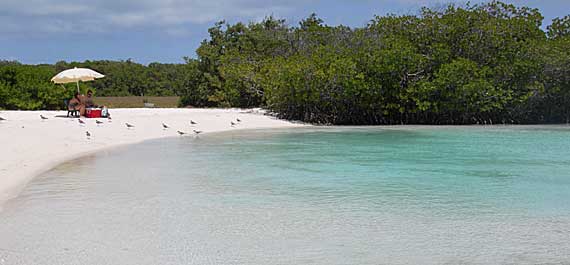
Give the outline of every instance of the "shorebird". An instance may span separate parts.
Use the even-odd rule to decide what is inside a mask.
[[[6,119],[2,117],[0,117],[0,121],[5,121]]]
[[[178,134],[182,136],[186,134],[186,133],[181,131],[177,131]]]
[[[191,120],[190,121],[191,125],[196,125],[197,123],[195,121]]]
[[[236,118],[237,123],[238,122],[240,122],[242,121],[238,118]]]
[[[95,121],[97,125],[103,124],[103,122],[98,120]]]
[[[91,133],[88,131],[86,131],[86,135],[88,139],[91,137]]]
[[[170,127],[164,123],[162,123],[162,126],[164,130],[168,129]]]
[[[197,135],[202,133],[204,131],[197,130],[193,130],[193,132]]]
[[[112,120],[111,116],[108,116],[107,120],[108,118],[108,122],[112,122]]]
[[[79,124],[80,124],[84,125],[85,123],[83,120],[79,119],[78,120]]]
[[[125,123],[126,127],[129,129],[136,127],[135,126],[131,124],[127,123]]]
[[[238,125],[232,121],[230,123],[233,128],[235,125]]]
[[[47,120],[48,118],[40,114],[40,118],[43,120]]]

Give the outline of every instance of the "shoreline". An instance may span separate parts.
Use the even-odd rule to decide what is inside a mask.
[[[289,128],[305,126],[265,115],[262,111],[254,109],[111,109],[112,119],[110,123],[107,119],[92,119],[81,118],[86,124],[80,125],[77,118],[65,118],[67,111],[0,111],[1,116],[7,121],[0,121],[0,145],[4,148],[0,155],[0,209],[5,202],[18,196],[28,183],[36,177],[63,163],[111,148],[141,143],[150,140],[174,137],[194,137],[192,129],[200,130],[206,133],[222,132],[235,130],[254,129]],[[239,118],[243,121],[234,127],[229,124],[234,121]],[[126,129],[125,121],[136,126],[132,129]],[[169,125],[170,129],[163,129],[161,123]],[[177,134],[178,130],[189,134],[182,136]],[[196,121],[198,125],[190,126],[190,120]],[[42,120],[39,115],[46,116],[49,120]],[[86,131],[90,132],[92,136],[87,138]],[[104,121],[96,125],[95,120]]]
[[[87,123],[81,126],[76,118],[65,118],[67,111],[0,111],[0,116],[7,120],[0,122],[0,144],[5,152],[0,152],[0,211],[5,202],[18,196],[30,181],[64,163],[109,149],[171,137],[194,137],[192,130],[197,129],[209,134],[252,129],[271,129],[304,127],[308,125],[279,119],[265,114],[263,110],[257,109],[181,109],[141,108],[131,109],[111,109],[112,123],[103,118],[97,119],[80,118]],[[545,125],[508,125],[497,124],[493,125],[395,125],[351,126],[325,126],[332,129],[381,127],[386,129],[443,128],[526,128],[531,129]],[[239,117],[243,122],[234,127],[230,126],[230,121],[235,121]],[[134,123],[135,128],[127,129],[124,122]],[[549,126],[568,128],[567,124],[557,124]],[[161,123],[167,123],[171,128],[163,130]],[[177,129],[189,134],[182,136],[178,135]],[[88,140],[85,134],[87,130],[93,136]],[[191,119],[199,123],[194,126],[189,125]],[[49,120],[41,120],[40,114],[46,116]],[[104,121],[101,125],[95,124],[95,120]]]

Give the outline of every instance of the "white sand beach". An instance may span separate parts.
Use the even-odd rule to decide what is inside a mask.
[[[32,178],[65,161],[108,148],[128,144],[136,143],[147,140],[168,137],[194,137],[193,130],[200,130],[205,133],[244,129],[278,128],[300,126],[300,125],[277,119],[254,110],[222,109],[111,109],[112,120],[102,119],[82,119],[86,124],[80,124],[77,118],[65,118],[66,111],[0,111],[0,117],[7,119],[0,122],[0,145],[3,149],[0,153],[0,204],[5,201],[16,196]],[[237,125],[232,127],[230,123],[238,118],[243,121]],[[136,126],[130,130],[125,126],[127,122]],[[161,123],[167,124],[171,128],[164,130]],[[189,134],[181,136],[176,132],[179,130]],[[190,120],[194,120],[198,124],[191,127]],[[47,116],[48,120],[41,120],[40,115]],[[91,137],[86,137],[86,131],[91,132]],[[103,124],[96,124],[96,120],[101,120]]]

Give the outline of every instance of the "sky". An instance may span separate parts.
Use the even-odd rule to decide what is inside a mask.
[[[291,25],[297,25],[298,21],[314,12],[329,25],[341,24],[353,27],[365,26],[374,15],[399,14],[416,14],[422,6],[436,7],[446,3],[466,3],[462,0],[289,0],[30,0],[0,0],[0,60],[15,60],[29,64],[52,63],[63,60],[68,61],[101,60],[131,60],[146,64],[151,62],[182,63],[184,56],[195,57],[195,51],[201,41],[208,37],[207,29],[217,21],[242,22],[258,21],[269,15],[285,19]],[[552,19],[570,14],[570,0],[506,0],[506,2],[540,9],[545,19],[544,24],[548,25]],[[482,0],[475,0],[470,3],[478,3]]]

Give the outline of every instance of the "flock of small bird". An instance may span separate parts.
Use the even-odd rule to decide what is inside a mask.
[[[238,118],[237,117],[235,121],[230,121],[230,127],[234,127],[238,125],[243,121]],[[128,130],[135,128],[135,125],[127,122],[125,124]],[[80,126],[85,126],[86,122],[80,118],[78,118],[78,122]],[[163,130],[167,130],[171,128],[170,126],[165,123],[162,123],[162,126]],[[191,131],[196,135],[203,133],[203,131],[195,129]],[[187,135],[188,133],[183,131],[177,130],[177,133],[181,136]],[[104,122],[100,120],[94,120],[98,127],[99,126],[103,124],[104,124]],[[39,114],[40,118],[42,121],[48,120],[49,118],[41,114],[40,115]],[[92,134],[88,131],[85,132],[87,139],[91,139]],[[190,120],[190,126],[194,126],[199,124],[193,120]],[[110,124],[112,121],[111,117],[106,118]],[[0,121],[6,121],[6,119],[2,117],[0,117]]]

